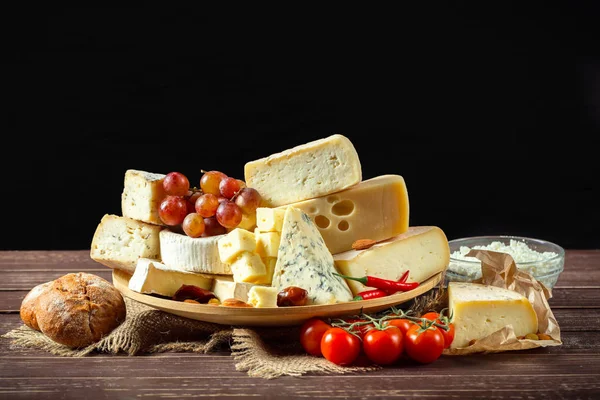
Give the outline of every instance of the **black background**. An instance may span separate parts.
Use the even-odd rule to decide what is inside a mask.
[[[245,162],[338,132],[352,139],[362,161],[364,180],[387,172],[404,176],[410,196],[410,225],[438,225],[451,238],[488,234],[512,234],[546,239],[572,249],[600,248],[598,140],[600,120],[600,14],[588,3],[564,2],[562,6],[532,5],[527,9],[506,3],[429,3],[391,8],[323,10],[288,4],[289,8],[258,10],[189,8],[119,8],[33,9],[4,16],[13,22],[4,38],[4,101],[2,212],[4,223],[1,249],[88,249],[96,226],[105,213],[120,214],[120,197],[126,168],[165,173],[176,170],[185,173],[194,184],[205,170],[216,169],[242,179]]]

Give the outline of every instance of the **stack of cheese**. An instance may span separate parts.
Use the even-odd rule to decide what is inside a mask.
[[[371,275],[396,280],[406,271],[410,271],[409,280],[421,282],[446,269],[449,259],[448,243],[444,231],[434,226],[409,227],[409,201],[405,181],[401,175],[382,175],[363,181],[361,164],[355,148],[349,139],[337,134],[246,163],[244,172],[246,184],[258,190],[264,201],[257,210],[255,225],[239,227],[224,235],[194,238],[175,232],[160,224],[157,207],[164,196],[162,188],[163,175],[133,170],[126,171],[122,202],[122,216],[105,215],[97,228],[92,244],[91,257],[100,263],[132,273],[130,288],[142,293],[153,293],[170,296],[183,284],[194,284],[213,291],[219,299],[234,298],[256,306],[275,307],[277,293],[289,286],[301,287],[308,292],[308,304],[328,304],[351,301],[354,296],[367,288],[357,282],[340,278],[335,272],[353,276]],[[351,245],[359,239],[369,239],[378,243],[368,249],[354,250]]]

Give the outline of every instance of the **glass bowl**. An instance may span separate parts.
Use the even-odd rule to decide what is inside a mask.
[[[497,236],[479,236],[456,239],[449,241],[450,255],[450,261],[446,273],[446,282],[453,281],[459,281],[468,282],[481,278],[481,262],[477,258],[464,256],[471,249],[481,249],[507,253],[511,255],[518,269],[527,272],[548,288],[552,289],[556,283],[560,274],[564,270],[565,252],[562,247],[554,243],[544,240],[517,236],[499,235]]]

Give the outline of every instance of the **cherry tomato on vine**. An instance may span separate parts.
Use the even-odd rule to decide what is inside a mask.
[[[361,340],[356,336],[339,327],[332,327],[325,332],[321,341],[321,352],[326,359],[338,365],[348,365],[354,362],[361,352]]]
[[[425,329],[419,324],[415,324],[410,327],[405,336],[405,349],[406,353],[411,359],[424,364],[433,362],[440,357],[444,349],[444,337],[438,328],[433,325]]]
[[[388,365],[394,363],[402,356],[404,348],[404,336],[402,332],[398,327],[393,326],[389,326],[383,329],[370,329],[365,335],[363,341],[363,349],[368,358],[374,363],[382,365]]]
[[[373,328],[373,323],[368,323],[370,324],[364,324],[356,325],[353,327],[353,331],[362,339],[363,339],[366,333]],[[344,319],[344,321],[351,324],[354,323],[362,323],[367,321],[365,319],[355,318],[350,318],[348,319]]]
[[[397,318],[399,319],[394,319],[386,321],[389,327],[390,326],[394,326],[400,329],[401,330],[403,335],[405,335],[408,330],[411,326],[415,324],[413,321],[407,319],[401,318]]]
[[[306,352],[311,355],[318,356],[322,356],[321,349],[321,339],[326,331],[331,328],[331,325],[318,318],[312,318],[304,322],[300,329],[300,342]]]
[[[448,325],[449,329],[447,330],[437,327],[440,331],[444,337],[444,344],[445,342],[444,348],[449,348],[455,336],[455,328],[454,324],[448,321],[447,317],[441,317],[440,313],[434,312],[430,312],[423,314],[421,318],[435,321],[436,323]]]

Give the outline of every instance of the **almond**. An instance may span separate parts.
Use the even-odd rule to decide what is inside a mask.
[[[221,304],[221,306],[230,307],[251,307],[253,306],[249,304],[240,300],[233,298],[228,298],[230,299],[225,299]]]
[[[362,250],[367,249],[371,247],[375,244],[376,244],[376,241],[369,239],[358,239],[352,244],[352,248],[355,250]]]
[[[195,300],[191,299],[186,299],[182,301],[186,303],[197,304],[201,304],[201,303]]]

